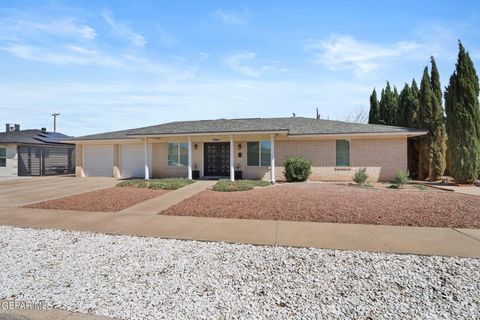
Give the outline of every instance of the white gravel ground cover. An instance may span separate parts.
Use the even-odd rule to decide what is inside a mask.
[[[43,301],[71,311],[88,312],[125,319],[263,318],[268,319],[288,318],[355,319],[409,319],[413,318],[434,319],[480,319],[480,259],[433,257],[345,251],[242,245],[94,234],[90,233],[24,229],[0,226],[0,298],[36,302]]]

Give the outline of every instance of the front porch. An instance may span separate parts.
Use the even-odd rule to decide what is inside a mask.
[[[189,179],[211,179],[228,178],[232,181],[242,178],[247,179],[257,179],[268,180],[275,184],[275,143],[276,133],[251,134],[212,135],[170,136],[143,137],[144,151],[145,179],[173,177],[185,177]]]

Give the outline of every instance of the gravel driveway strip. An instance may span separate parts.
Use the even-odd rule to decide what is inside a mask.
[[[432,319],[475,319],[480,313],[480,259],[454,258],[314,249],[259,246],[172,240],[51,230],[37,230],[0,226],[0,299],[14,299],[22,301],[45,301],[59,308],[127,319],[149,319],[262,318],[266,319],[283,318],[364,319],[368,317],[379,319],[427,318]]]

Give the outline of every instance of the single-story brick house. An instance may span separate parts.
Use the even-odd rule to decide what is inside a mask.
[[[260,118],[207,120],[174,122],[134,129],[96,134],[73,138],[69,142],[76,144],[76,175],[80,177],[89,176],[111,176],[119,178],[140,177],[148,179],[165,177],[212,178],[222,177],[272,180],[283,179],[283,165],[285,160],[291,157],[301,157],[310,160],[312,164],[311,180],[340,181],[350,181],[356,169],[366,167],[371,180],[392,180],[397,170],[407,170],[407,138],[427,134],[425,130],[388,126],[352,123],[300,117],[288,118]]]
[[[23,176],[38,176],[74,173],[75,167],[75,144],[61,142],[70,137],[57,132],[49,132],[45,128],[37,129],[20,130],[20,126],[16,125],[6,124],[6,132],[0,133],[0,177]]]

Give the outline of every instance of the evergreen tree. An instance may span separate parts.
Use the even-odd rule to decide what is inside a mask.
[[[392,90],[389,82],[387,80],[387,83],[386,87],[384,91],[382,89],[382,96],[380,102],[380,118],[381,124],[390,125],[395,125],[392,121],[392,115],[394,111],[393,110],[395,102],[394,92]]]
[[[368,123],[371,124],[377,124],[379,123],[380,111],[380,105],[377,96],[375,88],[374,89],[370,97],[370,106],[369,119]]]
[[[420,106],[418,116],[419,127],[429,131],[428,135],[421,137],[419,141],[419,179],[424,180],[429,177],[429,174],[432,161],[432,147],[434,143],[432,136],[432,128],[434,128],[433,120],[433,101],[435,100],[428,72],[428,67],[425,67],[420,87],[419,100]]]
[[[407,83],[405,85],[400,94],[395,119],[395,125],[397,126],[401,126],[405,127],[408,126],[407,116],[408,116],[409,101],[411,98],[411,90]]]
[[[435,60],[433,56],[431,56],[431,79],[432,89],[436,98],[440,103],[440,107],[442,104],[442,92],[440,80],[440,76],[437,68]]]
[[[419,91],[418,86],[415,80],[413,78],[412,83],[410,89],[411,99],[409,102],[408,106],[408,110],[406,111],[407,115],[407,126],[413,128],[419,128],[418,119],[418,114],[420,105],[419,104]]]
[[[386,103],[385,89],[382,89],[381,94],[381,96],[379,104],[380,109],[379,111],[378,124],[382,124],[384,125],[386,124],[385,120],[385,116],[387,108]]]
[[[446,149],[446,136],[445,131],[443,109],[437,95],[436,94],[432,79],[428,74],[428,67],[426,67],[422,78],[419,99],[420,105],[418,117],[420,127],[429,131],[428,135],[421,138],[419,148],[419,178],[424,179],[428,177],[432,181],[438,179],[444,172],[446,165],[445,153]],[[437,70],[431,73],[435,76],[439,74]],[[439,79],[435,86],[439,85]]]
[[[480,175],[480,110],[478,96],[480,92],[479,81],[473,62],[461,43],[459,41],[459,53],[455,71],[450,78],[449,84],[445,91],[446,127],[449,138],[448,141],[448,147],[449,159],[451,159],[450,172],[454,179],[460,183],[471,183]]]
[[[392,99],[391,104],[389,108],[389,125],[391,125],[395,126],[397,122],[396,118],[398,110],[399,100],[400,100],[399,93],[396,87],[394,85],[394,89],[392,93]]]
[[[418,119],[419,103],[419,90],[415,79],[413,79],[405,103],[406,103],[405,110],[405,122],[407,127],[415,128],[419,127]],[[412,177],[417,178],[419,174],[419,137],[415,137],[408,140],[408,147],[407,151],[408,157],[407,163],[409,172]]]
[[[431,75],[430,79],[433,93],[432,112],[433,127],[431,128],[431,132],[433,141],[431,153],[432,153],[432,161],[429,174],[431,180],[435,180],[444,174],[446,166],[446,151],[447,147],[446,142],[446,134],[444,112],[442,104],[442,92],[439,73],[433,55],[431,58]]]

